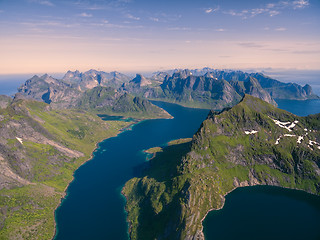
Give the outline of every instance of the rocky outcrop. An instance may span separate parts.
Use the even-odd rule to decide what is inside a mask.
[[[320,99],[317,95],[313,93],[311,86],[307,84],[303,87],[297,84],[293,83],[284,83],[277,80],[271,78],[261,73],[254,73],[250,75],[257,79],[263,88],[275,99],[290,99],[297,100],[316,99]]]
[[[89,71],[84,73],[68,71],[63,80],[55,79],[47,75],[44,75],[40,77],[36,76],[26,81],[26,83],[19,88],[19,92],[17,96],[24,96],[25,98],[38,100],[48,103],[51,107],[56,109],[77,108],[98,112],[102,114],[117,114],[140,118],[152,118],[171,117],[167,112],[151,103],[147,100],[134,97],[125,91],[119,91],[111,87],[102,87],[102,85],[113,85],[109,82],[115,81],[119,81],[120,77],[124,82],[122,75],[116,72],[110,73],[99,72],[94,70]],[[144,87],[150,82],[140,75],[131,82],[140,87]]]
[[[4,95],[0,95],[0,109],[2,108],[6,108],[11,102],[12,101],[11,97]]]
[[[74,85],[80,89],[82,91],[84,91],[88,89],[91,89],[97,86],[112,87],[116,88],[120,87],[123,83],[128,82],[130,81],[130,77],[127,76],[121,73],[114,71],[115,72],[106,73],[108,72],[99,71],[91,69],[92,70],[86,71],[88,72],[81,73],[78,71],[73,72],[69,71],[66,73],[62,80],[69,83]]]
[[[196,104],[206,104],[210,106],[214,109],[220,109],[233,106],[240,101],[244,94],[250,94],[263,100],[275,105],[276,103],[268,93],[263,89],[255,78],[249,77],[243,81],[233,80],[229,81],[217,78],[212,74],[207,73],[206,76],[193,76],[190,71],[176,72],[171,77],[166,79],[161,85],[161,87],[166,97],[182,103],[192,102]]]

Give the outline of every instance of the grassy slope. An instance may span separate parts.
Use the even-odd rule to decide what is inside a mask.
[[[73,172],[82,164],[90,158],[91,154],[96,147],[96,143],[106,138],[114,136],[120,132],[118,131],[130,123],[115,121],[111,121],[105,122],[96,116],[83,111],[71,110],[62,110],[48,111],[44,109],[48,106],[43,103],[32,101],[27,103],[21,102],[19,104],[28,109],[32,117],[36,116],[41,119],[41,125],[59,142],[70,149],[76,150],[82,152],[85,156],[71,159],[58,151],[50,145],[36,143],[29,141],[25,141],[22,147],[21,151],[27,152],[28,157],[34,159],[34,161],[31,184],[11,189],[4,189],[0,190],[0,216],[1,224],[0,239],[52,239],[54,232],[54,211],[60,202],[61,197],[65,195],[64,191],[69,183],[73,178]],[[25,115],[8,114],[7,110],[2,110],[1,114],[7,117],[0,123],[3,124],[15,118],[28,119],[29,117]],[[15,139],[8,139],[9,146],[14,152],[18,145]],[[56,164],[49,161],[51,155],[53,155],[62,161]]]
[[[96,87],[86,91],[77,104],[77,107],[97,113],[101,113],[111,115],[130,117],[140,119],[167,118],[172,117],[166,111],[154,105],[147,100],[143,99],[139,97],[135,97],[129,94],[125,93],[118,93],[115,89],[111,88],[103,87]]]
[[[191,145],[185,144],[170,146],[159,153],[150,162],[151,167],[143,176],[129,180],[122,191],[127,198],[128,219],[131,225],[130,234],[132,239],[152,239],[156,238],[171,239],[191,239],[195,236],[202,238],[202,219],[210,209],[217,209],[222,207],[224,203],[224,196],[238,186],[246,186],[264,184],[299,189],[316,194],[320,194],[320,177],[317,172],[320,164],[320,150],[314,146],[312,151],[308,146],[308,140],[319,140],[320,114],[304,118],[295,116],[285,111],[276,108],[258,99],[247,96],[242,102],[233,108],[217,115],[213,113],[208,119],[204,121],[200,130],[194,137]],[[278,145],[275,145],[276,139],[281,135],[287,134],[288,130],[281,128],[274,123],[271,118],[283,121],[299,121],[292,134],[299,136],[305,135],[302,144],[297,144],[297,138],[289,137],[283,137]],[[258,133],[251,135],[245,135],[244,130],[257,130]],[[316,130],[306,135],[304,128]]]

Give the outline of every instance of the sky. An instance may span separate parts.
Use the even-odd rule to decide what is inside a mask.
[[[138,72],[163,70],[177,68],[200,68],[204,67],[236,69],[282,68],[289,69],[320,70],[320,0],[181,0],[0,0],[0,74],[17,74],[47,72],[64,72],[77,69],[81,71],[92,69],[107,71]]]

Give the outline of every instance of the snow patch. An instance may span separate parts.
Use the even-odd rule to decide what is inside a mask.
[[[282,122],[278,120],[273,119],[271,118],[274,122],[277,125],[282,128],[284,128],[288,130],[290,133],[292,130],[296,125],[297,122],[298,124],[298,121],[297,120],[291,123],[292,122]],[[288,125],[290,126],[285,126]]]
[[[245,134],[249,135],[250,134],[254,134],[258,132],[259,131],[253,130],[251,131],[245,131]]]
[[[297,135],[289,134],[284,134],[284,136],[289,137],[295,137]]]
[[[302,136],[298,136],[297,144],[298,142],[300,145],[301,142],[304,138]]]
[[[22,144],[23,144],[23,142],[22,138],[16,137],[17,140]]]
[[[315,146],[319,149],[320,149],[320,143],[319,143],[315,141],[309,140],[309,144],[308,147],[313,150],[310,146],[318,145],[319,146]]]

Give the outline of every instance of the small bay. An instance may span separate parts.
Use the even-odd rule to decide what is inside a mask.
[[[268,186],[256,186],[250,187],[238,188],[226,196],[226,201],[224,207],[220,210],[210,212],[203,223],[205,238],[208,240],[229,240],[233,239],[260,240],[266,239],[281,240],[285,239],[296,240],[304,239],[313,240],[320,239],[320,197],[300,191]]]

